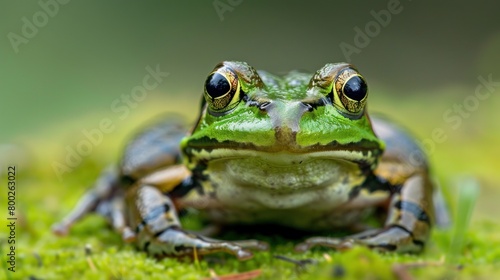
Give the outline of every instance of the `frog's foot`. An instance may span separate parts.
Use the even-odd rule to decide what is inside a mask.
[[[371,230],[342,238],[318,237],[309,238],[304,242],[299,244],[295,247],[295,251],[304,252],[315,246],[323,246],[333,248],[339,250],[344,250],[352,248],[355,245],[360,245],[369,247],[379,251],[417,252],[420,252],[424,246],[424,242],[415,239],[410,231],[398,225],[393,225],[386,228]]]
[[[235,256],[240,260],[246,260],[253,257],[251,250],[257,250],[262,251],[268,249],[268,244],[264,242],[253,240],[227,241],[218,240],[202,236],[189,233],[177,227],[170,227],[163,231],[158,236],[154,236],[150,239],[143,239],[152,241],[143,241],[143,249],[153,256],[163,257],[164,256],[198,256],[221,252],[229,253]]]
[[[145,184],[132,189],[129,193],[129,202],[132,203],[131,207],[136,210],[132,213],[137,224],[136,231],[138,246],[151,255],[159,257],[168,256],[199,256],[219,252],[225,252],[234,255],[241,260],[250,259],[253,255],[250,250],[265,250],[269,247],[266,243],[254,240],[228,241],[217,240],[193,233],[188,232],[182,229],[177,215],[177,211],[171,198],[163,193],[158,188]]]

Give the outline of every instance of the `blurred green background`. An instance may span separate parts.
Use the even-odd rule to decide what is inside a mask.
[[[480,100],[462,115],[456,108],[471,99],[480,83],[479,76],[500,83],[500,22],[498,18],[500,2],[496,1],[319,1],[128,1],[74,1],[49,7],[53,14],[45,17],[39,13],[45,9],[36,1],[1,1],[0,6],[0,120],[0,162],[3,173],[8,164],[18,164],[21,176],[43,180],[48,187],[37,200],[47,213],[60,217],[75,201],[96,174],[92,172],[86,180],[75,182],[75,174],[83,174],[90,165],[96,169],[116,160],[124,139],[144,121],[156,115],[171,111],[180,112],[191,120],[195,117],[205,77],[220,60],[242,60],[257,68],[280,74],[296,69],[314,72],[326,63],[350,60],[366,76],[371,92],[369,99],[370,111],[382,112],[411,129],[420,140],[431,139],[436,128],[443,131],[447,139],[428,148],[434,171],[452,200],[456,191],[454,182],[463,175],[473,175],[481,184],[481,194],[473,220],[499,220],[495,213],[500,210],[496,199],[500,197],[499,128],[500,85],[495,85],[486,100]],[[73,148],[86,139],[82,131],[96,129],[103,118],[110,119],[115,129],[104,135],[102,141],[71,170],[62,174],[54,172],[54,163],[64,163],[68,147]],[[141,84],[149,66],[170,73],[159,85],[148,93],[143,100],[127,106],[129,110],[126,116],[112,109],[113,104],[124,105],[123,96],[130,95],[133,88]],[[373,15],[388,9],[388,5],[396,5],[397,11],[381,26]],[[364,30],[373,33],[363,45],[356,44],[359,35],[357,28]],[[341,47],[348,44],[358,50],[347,58]],[[459,116],[460,124],[448,121],[442,116],[451,110],[451,116]],[[27,193],[39,186],[32,183],[20,187]],[[29,30],[26,37],[26,20],[35,25],[36,31]],[[27,195],[19,194],[18,199],[22,209],[23,199],[29,202]]]

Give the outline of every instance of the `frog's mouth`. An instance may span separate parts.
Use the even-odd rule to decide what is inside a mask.
[[[250,149],[223,148],[210,149],[206,148],[200,149],[189,149],[187,156],[190,162],[194,159],[199,162],[208,162],[218,160],[245,159],[253,159],[257,162],[267,163],[270,166],[288,168],[298,165],[302,165],[315,160],[327,160],[339,162],[348,162],[356,164],[361,170],[371,169],[375,168],[382,151],[379,149],[350,147],[346,149],[332,149],[334,150],[309,148],[302,151],[289,152],[291,151],[266,151]]]
[[[303,147],[296,144],[286,144],[280,145],[276,144],[268,146],[257,146],[250,143],[241,143],[230,141],[217,142],[215,139],[207,138],[200,138],[202,139],[191,140],[188,145],[184,147],[183,151],[188,160],[191,164],[197,161],[203,161],[207,162],[213,160],[235,158],[251,158],[258,157],[269,163],[280,166],[286,166],[295,164],[313,159],[322,159],[339,160],[351,162],[358,164],[363,169],[367,168],[374,169],[383,151],[383,149],[378,142],[366,140],[354,143],[345,144],[341,144],[335,141],[327,144],[319,144]]]

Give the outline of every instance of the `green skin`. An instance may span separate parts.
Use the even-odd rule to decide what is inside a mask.
[[[280,77],[255,70],[244,62],[228,62],[220,63],[208,77],[199,119],[187,138],[181,121],[170,118],[146,129],[135,137],[128,145],[118,168],[112,168],[104,172],[95,185],[81,200],[72,212],[53,228],[57,234],[66,234],[71,225],[89,212],[95,211],[106,216],[126,241],[136,241],[140,248],[155,256],[192,256],[195,252],[200,255],[223,251],[244,259],[252,257],[252,250],[267,250],[267,244],[256,240],[222,241],[183,230],[177,215],[178,210],[184,208],[199,208],[201,215],[219,227],[231,223],[256,224],[271,223],[310,231],[349,228],[361,232],[343,238],[315,237],[297,245],[295,250],[304,251],[316,245],[342,249],[358,244],[383,251],[418,252],[423,249],[434,220],[432,195],[434,187],[430,180],[424,154],[410,137],[398,127],[383,119],[369,118],[366,109],[367,91],[361,91],[361,97],[353,98],[345,87],[352,77],[362,77],[353,66],[345,63],[327,64],[313,75],[296,72]],[[377,229],[369,229],[359,222],[378,208],[385,212],[383,226]],[[227,85],[216,89],[209,84],[219,73]]]

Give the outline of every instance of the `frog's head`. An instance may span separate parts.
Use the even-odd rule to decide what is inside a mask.
[[[297,72],[292,72],[282,77],[277,77],[268,73],[256,70],[244,62],[227,61],[218,64],[206,79],[199,119],[190,136],[185,138],[182,143],[182,149],[189,167],[193,169],[196,165],[218,159],[224,159],[259,156],[267,159],[277,165],[297,164],[317,158],[326,158],[344,162],[356,163],[362,170],[370,170],[376,167],[377,161],[383,150],[383,144],[376,136],[372,128],[366,109],[368,91],[366,82],[359,72],[351,65],[346,63],[327,64],[313,75]]]

